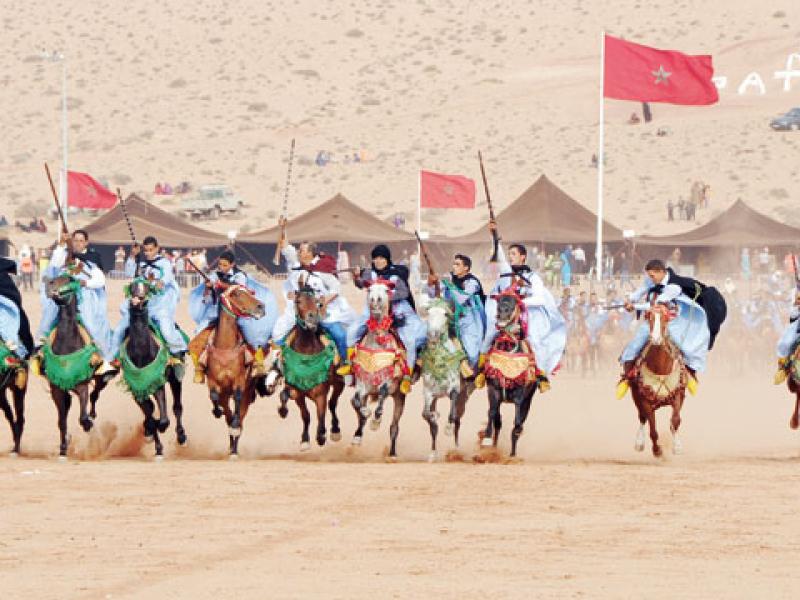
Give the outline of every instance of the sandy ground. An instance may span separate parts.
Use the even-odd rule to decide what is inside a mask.
[[[769,119],[800,103],[800,81],[794,79],[788,93],[773,74],[785,68],[788,54],[800,51],[795,0],[584,1],[540,0],[527,2],[344,0],[329,3],[301,0],[287,5],[270,0],[223,3],[213,0],[130,3],[113,0],[90,2],[0,0],[4,73],[0,80],[0,125],[6,150],[0,154],[3,194],[0,210],[11,217],[19,205],[29,201],[51,206],[41,162],[60,163],[60,66],[41,60],[41,49],[61,48],[69,59],[69,156],[71,169],[88,172],[127,192],[150,193],[157,182],[228,183],[249,203],[246,215],[205,224],[220,231],[256,229],[274,225],[281,205],[290,138],[297,137],[297,154],[289,213],[294,217],[340,192],[385,219],[400,211],[413,223],[420,167],[479,178],[476,151],[482,148],[496,209],[503,209],[543,173],[586,206],[595,207],[597,171],[590,166],[591,154],[597,151],[600,31],[654,46],[713,56],[717,73],[730,79],[714,107],[653,106],[654,121],[649,125],[626,126],[630,112],[642,110],[635,102],[607,101],[605,204],[607,217],[618,226],[641,234],[674,233],[691,225],[666,222],[666,201],[688,196],[691,183],[699,178],[712,186],[712,208],[697,215],[702,222],[740,197],[769,214],[800,225],[793,206],[800,135],[770,131]],[[438,235],[469,232],[487,219],[482,202],[473,212],[425,211],[423,227]],[[767,93],[736,94],[740,83],[753,71],[762,78]],[[312,162],[320,149],[333,153],[334,162],[321,169]],[[179,210],[177,199],[156,200],[168,210]],[[344,163],[355,152],[363,153],[364,163]],[[667,137],[655,136],[659,127],[670,129]]]
[[[0,576],[3,598],[340,598],[591,597],[793,598],[800,546],[800,527],[793,507],[800,489],[800,435],[787,427],[792,401],[785,389],[771,386],[769,371],[722,377],[722,354],[702,379],[699,396],[688,400],[683,415],[684,455],[672,456],[666,413],[660,416],[667,456],[660,460],[632,450],[637,424],[631,399],[613,400],[615,373],[585,380],[568,372],[560,375],[549,393],[537,397],[520,445],[520,460],[477,465],[476,432],[487,414],[485,393],[476,393],[468,403],[460,452],[435,464],[428,464],[429,433],[421,417],[421,390],[414,389],[401,422],[398,464],[387,463],[388,421],[378,432],[368,431],[362,448],[350,447],[354,418],[347,390],[341,410],[344,440],[299,454],[300,420],[295,406],[286,422],[278,419],[276,398],[259,399],[246,419],[239,462],[227,461],[227,429],[212,417],[205,389],[188,381],[184,389],[189,446],[179,449],[169,431],[165,462],[157,463],[140,435],[141,412],[114,384],[101,397],[96,427],[88,436],[80,430],[74,408],[70,420],[73,442],[68,463],[56,462],[58,439],[55,410],[40,379],[31,383],[27,400],[27,422],[21,458],[0,458]],[[508,453],[510,409],[506,408],[501,450]],[[453,449],[452,439],[440,435],[441,455]],[[7,429],[1,425],[0,450],[11,446]],[[119,295],[118,285],[112,285],[112,306]],[[33,296],[25,296],[35,316]]]

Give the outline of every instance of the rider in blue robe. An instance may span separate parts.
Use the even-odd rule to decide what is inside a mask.
[[[374,247],[371,254],[372,267],[363,271],[356,271],[354,282],[357,287],[364,288],[365,282],[381,279],[390,281],[395,285],[391,297],[391,308],[397,332],[405,348],[409,373],[413,373],[417,354],[426,341],[427,325],[416,313],[411,292],[408,283],[408,270],[402,265],[392,264],[390,249],[385,245],[381,244]],[[347,337],[348,346],[352,347],[366,334],[369,317],[369,308],[365,305],[365,310],[353,323],[349,329]],[[411,379],[410,375],[406,375],[401,385],[405,394],[410,390]]]
[[[245,340],[253,350],[253,377],[261,377],[266,375],[265,364],[265,349],[271,338],[278,312],[277,302],[273,293],[265,286],[239,269],[235,262],[235,255],[230,251],[223,251],[217,260],[217,268],[208,275],[210,281],[201,283],[192,290],[189,297],[189,314],[196,323],[195,338],[189,344],[190,353],[195,364],[195,382],[204,383],[204,366],[201,362],[202,349],[195,353],[194,348],[204,349],[218,317],[219,305],[219,294],[223,293],[228,286],[237,285],[246,287],[253,291],[257,299],[264,304],[265,314],[260,320],[241,316],[237,320],[237,324]],[[203,338],[198,340],[202,334]]]
[[[20,359],[26,358],[33,349],[33,339],[28,318],[22,306],[22,297],[11,275],[16,274],[17,268],[15,261],[5,258],[0,258],[0,337],[7,347]]]
[[[792,355],[800,341],[800,293],[797,293],[789,314],[789,323],[785,328],[777,344],[778,366],[778,370],[775,377],[775,383],[781,383],[786,377],[786,372],[790,365],[789,357]]]
[[[442,297],[454,307],[454,315],[456,326],[456,332],[466,355],[470,368],[474,374],[477,370],[481,347],[486,331],[486,315],[484,309],[486,298],[479,280],[471,273],[472,261],[468,256],[461,254],[456,254],[453,261],[452,270],[449,280],[440,281],[434,276],[430,276],[428,282],[428,295],[434,297],[437,282],[442,286]]]
[[[157,325],[168,347],[171,357],[170,361],[172,365],[182,364],[187,348],[187,343],[176,324],[175,315],[180,298],[180,289],[175,278],[171,262],[161,254],[157,240],[149,235],[143,241],[141,254],[137,261],[137,276],[145,278],[153,282],[157,291],[148,302],[148,317]],[[120,308],[121,318],[112,338],[112,352],[118,353],[130,325],[129,302],[126,298]]]
[[[95,370],[98,376],[115,371],[110,363],[114,360],[115,354],[112,347],[112,334],[107,313],[107,296],[105,286],[106,282],[101,259],[98,253],[88,248],[88,234],[82,230],[75,230],[69,241],[65,236],[60,244],[53,250],[49,264],[44,274],[46,278],[56,278],[65,271],[68,256],[67,241],[71,243],[73,261],[69,266],[69,271],[80,283],[81,289],[78,298],[78,312],[83,326],[87,331],[100,352],[104,362]],[[38,345],[42,345],[50,332],[57,323],[59,310],[57,304],[45,294],[46,283],[40,283],[40,299],[42,307],[42,315],[37,333]]]

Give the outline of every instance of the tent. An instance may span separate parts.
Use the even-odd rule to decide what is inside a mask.
[[[636,239],[641,245],[680,247],[736,247],[771,246],[796,246],[800,244],[800,229],[783,223],[754,210],[739,198],[734,204],[705,224],[684,233],[666,236],[643,236]]]
[[[588,244],[596,241],[597,219],[596,215],[562,190],[543,174],[515,200],[496,216],[499,231],[505,241],[538,242],[548,244]],[[437,238],[437,241],[459,244],[482,243],[489,243],[490,237],[485,224],[471,233],[453,238]],[[618,242],[623,240],[622,231],[604,220],[603,225],[603,241]]]
[[[125,202],[125,207],[135,233],[140,241],[147,235],[153,235],[159,242],[160,246],[168,248],[178,248],[215,247],[227,245],[228,241],[226,236],[197,227],[177,216],[147,202],[135,194],[130,194]],[[131,244],[131,236],[122,208],[119,204],[84,228],[90,237],[91,244],[97,246],[108,245],[112,246],[127,245]]]

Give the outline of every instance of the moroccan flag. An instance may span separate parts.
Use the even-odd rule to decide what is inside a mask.
[[[116,195],[103,186],[88,174],[71,171],[68,171],[68,185],[67,190],[68,206],[80,208],[103,209],[108,209],[113,207],[117,200]]]
[[[687,55],[676,51],[660,50],[605,35],[604,96],[608,98],[646,102],[659,102],[686,105],[706,105],[718,102],[719,98],[717,89],[712,81],[713,73],[712,57],[708,55]]]
[[[471,179],[458,175],[446,175],[422,170],[420,176],[420,207],[425,208],[456,208],[471,209],[475,207],[475,182]]]

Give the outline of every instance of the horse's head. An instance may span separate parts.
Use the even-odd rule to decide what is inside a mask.
[[[496,323],[499,328],[505,329],[519,320],[521,315],[522,305],[521,299],[513,289],[509,289],[495,296],[497,304],[496,317]]]
[[[63,305],[69,304],[77,295],[80,288],[80,284],[79,280],[72,276],[66,273],[53,278],[45,279],[45,284],[46,296],[54,301],[56,304]]]
[[[321,320],[321,305],[314,292],[310,287],[301,287],[295,294],[296,322],[304,329],[311,331],[316,331]]]
[[[647,319],[650,329],[650,343],[657,346],[663,344],[667,337],[667,327],[670,320],[676,316],[676,312],[664,304],[654,304],[647,312]]]
[[[453,314],[452,310],[447,302],[441,299],[435,299],[427,308],[427,327],[428,344],[436,344],[442,339],[447,339],[449,332],[449,327]]]
[[[374,320],[379,321],[389,315],[391,296],[394,289],[394,283],[383,279],[379,279],[366,282],[367,290],[367,301],[370,315]]]
[[[253,291],[242,285],[231,285],[221,295],[220,300],[224,308],[237,317],[245,317],[257,319],[262,319],[265,315],[265,305],[255,295]]]

